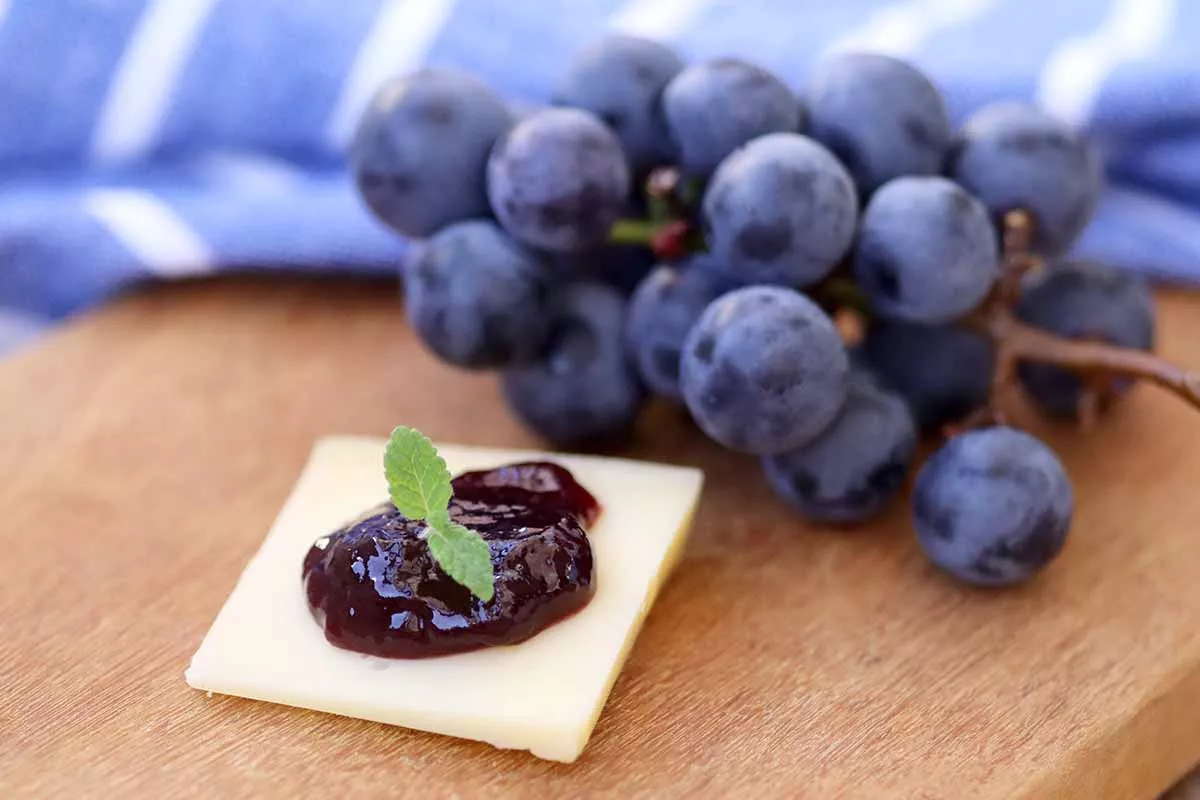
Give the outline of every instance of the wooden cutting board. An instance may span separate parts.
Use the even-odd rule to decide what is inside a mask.
[[[575,797],[1152,798],[1200,758],[1200,417],[1172,398],[1144,387],[1095,434],[1034,424],[1062,453],[1075,481],[1080,508],[1064,555],[1041,579],[1016,592],[971,591],[940,577],[920,558],[901,502],[879,524],[844,532],[807,528],[767,491],[752,459],[726,453],[702,439],[677,409],[653,407],[622,454],[704,467],[709,481],[686,558],[658,601],[581,761],[563,766],[473,743],[301,710],[194,692],[182,680],[188,660],[283,501],[315,437],[331,433],[385,434],[395,423],[413,424],[440,441],[506,446],[536,444],[505,412],[493,378],[452,371],[423,354],[406,328],[391,284],[223,280],[155,290],[124,300],[0,364],[0,795],[7,797]],[[1162,349],[1171,356],[1200,366],[1200,297],[1163,297]]]

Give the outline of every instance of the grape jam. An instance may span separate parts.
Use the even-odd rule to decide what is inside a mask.
[[[454,479],[450,517],[481,535],[489,546],[495,579],[495,596],[486,604],[448,576],[434,562],[420,534],[424,526],[403,516],[389,502],[374,508],[337,531],[316,541],[304,559],[303,580],[309,607],[331,644],[363,653],[392,658],[420,658],[521,642],[583,607],[594,593],[592,550],[584,528],[597,518],[601,506],[565,469],[552,463],[530,462],[463,474]]]

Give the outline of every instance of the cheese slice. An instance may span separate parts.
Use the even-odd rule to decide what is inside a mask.
[[[593,599],[579,612],[520,644],[419,660],[383,659],[331,646],[307,609],[301,582],[301,563],[312,542],[388,496],[382,472],[383,439],[339,438],[321,440],[263,544],[247,566],[186,670],[186,681],[196,689],[290,705],[487,742],[501,748],[525,749],[542,758],[570,762],[580,755],[658,589],[680,554],[703,480],[699,470],[619,459],[449,446],[438,446],[452,473],[538,458],[563,464],[599,500],[604,512],[589,532],[595,558]]]

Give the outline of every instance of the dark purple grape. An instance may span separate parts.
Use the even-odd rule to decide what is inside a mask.
[[[861,219],[854,255],[854,275],[875,312],[881,316],[931,324],[952,322],[976,308],[989,293],[999,273],[999,250],[996,234],[985,207],[956,184],[939,176],[911,177],[900,177],[883,185],[872,197]]]
[[[1007,211],[1024,209],[1034,217],[1034,249],[1050,257],[1065,252],[1084,229],[1093,212],[1101,187],[1100,159],[1085,139],[1060,121],[1035,108],[1011,101],[985,106],[968,119],[950,152],[949,175],[985,204],[998,225]]]
[[[830,319],[817,305],[796,291],[775,286],[751,286],[729,292],[709,305],[686,338],[681,363],[681,383],[684,399],[695,421],[712,439],[732,449],[764,456],[796,449],[813,440],[832,423],[844,404],[849,361],[843,343]]]
[[[625,206],[630,190],[630,173],[618,139],[594,115],[577,109],[555,108],[536,112],[522,121],[497,142],[487,165],[487,190],[492,208],[505,229],[527,245],[553,252],[577,252],[602,243]]]
[[[532,360],[540,352],[549,328],[551,277],[539,257],[516,242],[491,220],[474,220],[451,225],[416,247],[405,272],[405,306],[412,326],[426,346],[448,363],[472,369],[505,367]]]
[[[1004,586],[1026,581],[1057,557],[1064,544],[1072,519],[1074,503],[1072,488],[1061,462],[1050,448],[1030,435],[1009,427],[995,427],[969,432],[953,438],[927,460],[917,476],[912,497],[914,519],[918,541],[933,563],[958,579],[981,586]]]
[[[602,37],[577,55],[570,64],[555,94],[556,103],[589,111],[610,127],[620,140],[633,171],[641,171],[666,162],[671,154],[660,103],[663,88],[686,66],[679,56],[667,46],[650,40],[624,35],[615,34]]]
[[[799,101],[781,80],[765,69],[737,59],[725,58],[691,65],[678,74],[663,91],[662,106],[678,166],[688,175],[704,178],[711,174],[722,160],[752,139],[772,132],[796,132],[800,126],[802,113]]]
[[[888,181],[906,175],[932,175],[940,172],[951,138],[950,124],[942,95],[925,75],[908,63],[888,56],[868,53],[847,53],[831,56],[819,64],[808,86],[807,95],[809,135],[831,149],[847,167],[864,198]]]
[[[709,304],[732,287],[729,281],[703,265],[707,256],[697,255],[681,266],[660,265],[639,284],[631,299],[626,322],[626,344],[643,380],[654,393],[676,400],[683,400],[680,385],[680,359],[685,338]]]
[[[631,428],[645,395],[635,370],[625,355],[623,336],[625,300],[615,289],[595,283],[574,283],[557,293],[549,316],[550,334],[538,361],[502,373],[503,390],[511,408],[522,422],[556,445],[575,445],[618,435]]]
[[[850,523],[863,521],[877,515],[901,489],[916,451],[916,430],[910,413],[902,398],[879,389],[870,379],[860,375],[850,381],[844,406],[835,421],[813,441],[795,450],[763,458],[765,476],[776,493],[810,519],[825,523]]]
[[[899,321],[877,319],[871,321],[859,351],[862,359],[883,385],[902,396],[909,406],[921,430],[935,430],[947,424],[958,422],[988,402],[995,362],[995,350],[988,337],[969,329],[955,326],[931,326]]]
[[[360,194],[375,214],[388,225],[407,235],[425,237],[452,223],[489,214],[484,168],[493,145],[513,123],[507,106],[483,84],[468,75],[440,69],[425,69],[383,84],[363,115],[350,150],[350,161]]]
[[[770,283],[796,287],[808,286],[826,276],[846,254],[854,235],[859,210],[851,177],[829,151],[808,137],[793,133],[778,133],[757,138],[723,161],[709,184],[703,198],[702,219],[706,240],[717,264],[739,283]]]

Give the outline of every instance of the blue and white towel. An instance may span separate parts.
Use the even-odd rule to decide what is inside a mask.
[[[371,92],[389,76],[427,63],[470,70],[516,101],[546,100],[569,57],[603,30],[619,30],[669,41],[690,59],[739,54],[765,65],[799,88],[815,59],[831,48],[884,51],[912,59],[940,83],[956,121],[981,104],[1000,98],[1030,98],[1095,136],[1106,156],[1111,185],[1079,250],[1158,277],[1200,281],[1200,2],[1191,0],[717,0],[343,0],[0,0],[0,348],[135,282],[232,269],[393,270],[405,244],[373,221],[359,203],[342,167],[346,143]]]

